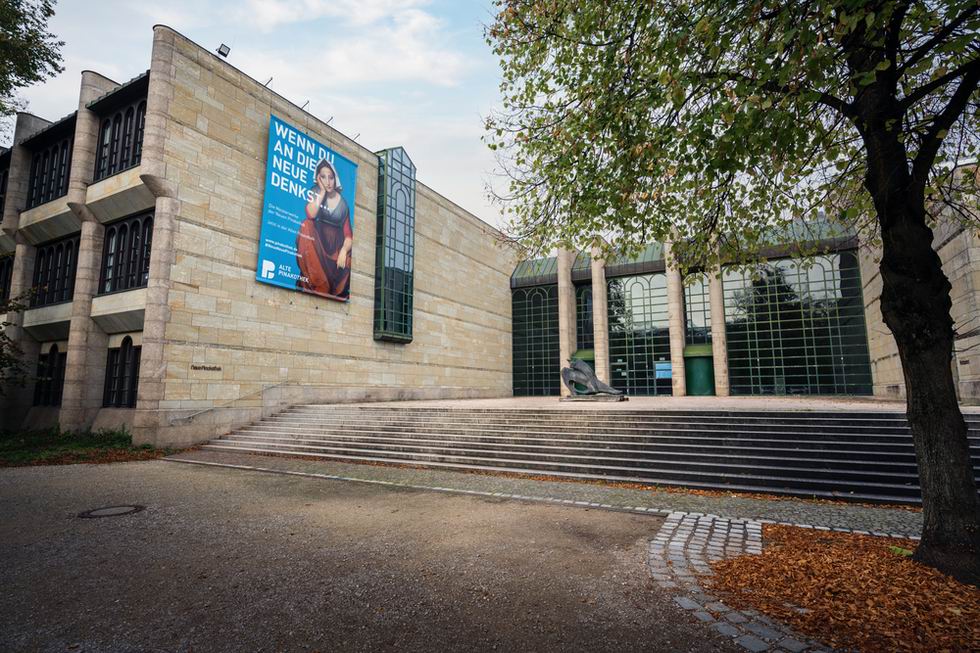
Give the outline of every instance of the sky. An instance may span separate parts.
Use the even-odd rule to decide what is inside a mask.
[[[270,88],[311,112],[373,151],[403,145],[416,165],[419,180],[491,224],[501,225],[500,212],[485,196],[494,166],[493,155],[482,141],[483,119],[499,99],[499,65],[483,38],[483,27],[493,19],[490,0],[173,0],[143,3],[130,0],[60,0],[49,28],[63,42],[64,73],[20,92],[30,112],[53,121],[76,109],[81,70],[92,69],[120,83],[143,73],[149,66],[153,24],[166,24],[211,51],[223,42],[231,47],[228,62],[262,83],[271,77]]]

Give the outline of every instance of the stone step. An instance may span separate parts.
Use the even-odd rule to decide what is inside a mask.
[[[626,480],[654,484],[790,494],[794,496],[842,496],[868,501],[918,502],[918,482],[912,438],[902,413],[844,413],[707,411],[545,410],[471,410],[432,408],[305,406],[288,409],[209,443],[206,447],[240,452],[310,456],[327,460],[369,461],[452,469],[498,471],[588,479]],[[980,420],[967,418],[975,478],[980,482]]]
[[[915,455],[911,443],[888,450],[877,444],[874,448],[847,448],[860,446],[854,443],[817,442],[815,447],[808,442],[793,442],[794,446],[785,446],[787,442],[778,440],[745,442],[735,439],[719,440],[709,443],[701,441],[679,442],[680,438],[637,438],[633,440],[606,440],[485,435],[458,436],[434,433],[413,432],[343,432],[321,433],[303,430],[270,429],[259,426],[249,426],[235,431],[228,437],[243,438],[264,438],[277,440],[330,441],[350,441],[408,443],[454,446],[461,445],[486,448],[503,447],[536,450],[561,450],[642,452],[651,451],[721,455],[737,452],[741,455],[764,456],[789,456],[806,457],[816,460],[874,460],[915,465]],[[972,458],[980,465],[980,450]],[[761,443],[773,443],[769,446],[757,446]]]
[[[331,431],[389,430],[410,431],[423,426],[427,432],[437,432],[454,434],[483,433],[511,433],[517,431],[527,435],[600,436],[615,436],[630,437],[653,436],[724,437],[785,439],[789,440],[806,439],[830,439],[858,441],[895,442],[912,442],[910,433],[855,432],[846,430],[832,431],[812,429],[788,430],[757,430],[746,428],[696,428],[680,423],[676,426],[639,428],[623,427],[606,427],[598,428],[580,424],[566,429],[556,429],[543,425],[524,425],[518,426],[492,423],[481,424],[469,423],[422,422],[412,423],[356,421],[339,422],[312,420],[299,420],[282,417],[266,418],[257,423],[267,427],[276,427]],[[980,444],[980,432],[968,435],[971,443]]]
[[[427,453],[405,453],[367,451],[351,448],[329,452],[292,448],[261,446],[234,446],[216,441],[201,447],[206,449],[271,454],[300,455],[339,460],[370,461],[414,465],[467,468],[479,468],[536,475],[557,475],[581,478],[599,478],[655,484],[694,487],[713,487],[721,489],[751,488],[755,491],[789,493],[799,496],[851,496],[865,500],[901,500],[914,502],[918,496],[918,488],[915,484],[853,481],[843,482],[838,479],[800,478],[797,470],[791,470],[792,476],[745,473],[740,469],[717,471],[700,471],[608,465],[596,465],[543,461],[538,459],[466,457]]]
[[[915,465],[873,461],[833,461],[830,465],[809,458],[761,456],[756,457],[733,454],[695,454],[673,455],[667,452],[590,450],[586,451],[540,449],[536,450],[508,447],[472,447],[464,445],[405,443],[379,443],[360,440],[348,441],[325,441],[279,440],[255,438],[249,439],[230,436],[217,441],[228,444],[275,446],[286,449],[331,450],[354,450],[360,453],[364,452],[410,454],[433,454],[464,457],[501,458],[532,458],[536,460],[574,464],[601,465],[609,464],[625,467],[667,466],[690,470],[719,471],[735,469],[756,470],[760,473],[799,473],[811,478],[837,478],[844,480],[879,481],[893,483],[915,483],[917,477]],[[980,466],[975,471],[980,477]]]

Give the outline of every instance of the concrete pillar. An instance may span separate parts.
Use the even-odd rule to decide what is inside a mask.
[[[607,288],[605,272],[605,262],[601,257],[601,249],[593,248],[591,252],[591,263],[593,314],[594,347],[595,359],[595,373],[599,380],[611,385],[611,374],[609,352],[609,333]]]
[[[713,362],[713,368],[716,396],[730,396],[729,381],[727,351],[727,336],[725,324],[723,285],[720,267],[707,274],[709,285],[709,293]]]
[[[171,266],[175,263],[174,236],[180,206],[176,189],[167,179],[164,151],[170,107],[174,94],[173,80],[175,67],[175,32],[164,26],[156,26],[154,30],[143,147],[140,169],[142,180],[156,197],[140,367],[136,409],[134,417],[134,443],[139,444],[170,445],[179,443],[167,433],[166,416],[159,406],[165,395],[166,361],[164,354],[166,326],[170,318],[169,297]]]
[[[105,227],[93,219],[82,221],[66,361],[63,396],[59,419],[61,427],[66,430],[85,430],[89,428],[102,405],[104,376],[108,345],[108,337],[91,318],[92,301],[98,287]]]
[[[560,367],[566,367],[570,359],[577,349],[576,316],[576,302],[575,289],[572,281],[571,270],[577,255],[575,251],[564,249],[559,249],[557,257],[558,277],[559,346],[560,352]],[[561,396],[569,396],[571,392],[561,383]]]
[[[18,113],[16,119],[5,204],[0,231],[6,250],[14,249],[14,257],[11,281],[10,298],[27,300],[27,295],[32,287],[36,248],[26,241],[18,232],[20,213],[26,208],[31,158],[31,152],[20,144],[27,138],[51,123],[29,113]],[[19,428],[31,407],[40,344],[23,329],[23,312],[7,314],[5,333],[20,349],[28,377],[22,387],[5,387],[5,394],[0,397],[0,412],[3,416],[3,426],[10,428]]]
[[[14,135],[14,142],[12,146],[5,205],[0,228],[6,238],[14,239],[16,233],[19,226],[19,215],[26,208],[32,152],[20,145],[25,139],[51,123],[34,115],[22,112],[17,114]]]
[[[664,246],[664,252],[666,268],[670,350],[672,378],[672,394],[676,397],[686,396],[686,382],[683,352],[685,345],[685,307],[683,281],[679,268],[673,258],[671,242],[667,242]]]
[[[2,423],[4,428],[20,428],[31,406],[39,352],[39,343],[30,336],[23,328],[24,312],[14,312],[6,315],[7,325],[4,329],[6,334],[21,350],[21,359],[25,365],[27,376],[23,386],[8,386],[4,388],[5,394],[0,397],[0,412],[3,416]],[[24,296],[32,287],[36,249],[21,236],[17,236],[12,270],[10,295],[12,299]]]
[[[86,108],[88,103],[116,87],[115,83],[91,71],[83,71],[69,179],[68,206],[81,222],[81,230],[68,342],[63,396],[59,419],[61,427],[66,430],[85,430],[90,427],[102,405],[104,376],[108,345],[108,337],[91,317],[92,300],[98,290],[105,227],[98,222],[85,205],[87,189],[93,180],[99,128],[99,117]]]

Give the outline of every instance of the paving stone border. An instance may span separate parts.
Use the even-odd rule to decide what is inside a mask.
[[[672,598],[678,606],[691,612],[695,618],[705,623],[743,648],[754,653],[770,652],[813,653],[829,651],[818,642],[796,635],[790,628],[753,610],[734,610],[716,597],[704,591],[697,578],[711,573],[710,563],[741,555],[759,555],[763,549],[762,523],[754,520],[728,519],[713,515],[676,512],[670,514],[649,546],[648,565],[655,582],[661,588],[677,594]]]

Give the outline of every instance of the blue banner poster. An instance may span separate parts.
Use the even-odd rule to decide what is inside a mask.
[[[270,122],[266,177],[256,276],[260,282],[341,301],[349,300],[354,207],[357,165],[291,125],[271,114]]]

